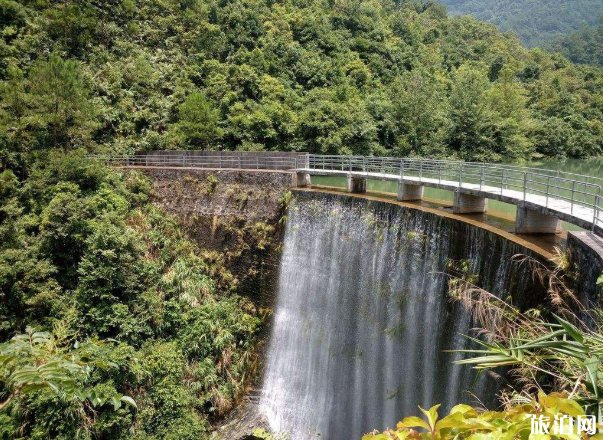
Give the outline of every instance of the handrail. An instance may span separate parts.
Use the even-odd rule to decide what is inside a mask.
[[[399,176],[399,180],[410,179],[420,183],[445,183],[461,188],[478,189],[482,191],[517,198],[528,202],[531,196],[543,196],[543,207],[550,208],[561,201],[569,203],[569,214],[573,216],[579,209],[587,209],[592,212],[592,230],[597,226],[603,226],[603,192],[603,179],[595,177],[544,169],[511,165],[411,158],[373,157],[325,155],[310,155],[308,169],[343,171],[363,173],[370,177]]]
[[[367,177],[405,180],[409,179],[417,182],[445,184],[467,189],[478,189],[482,191],[525,201],[535,197],[542,197],[542,206],[552,209],[561,202],[569,204],[569,215],[583,217],[592,211],[592,230],[603,226],[603,178],[545,169],[511,165],[417,158],[403,158],[347,155],[321,155],[302,153],[282,153],[214,152],[210,154],[199,151],[171,151],[158,153],[112,156],[89,156],[96,160],[100,160],[112,165],[169,167],[191,167],[225,169],[306,170],[336,171],[342,173],[365,173]]]
[[[254,169],[277,170],[294,170],[301,166],[306,165],[308,161],[301,161],[296,155],[289,156],[276,155],[274,156],[253,154],[255,155],[214,155],[190,154],[188,151],[181,154],[146,154],[124,155],[94,155],[88,157],[113,165],[131,166],[180,167],[207,168],[218,169]]]

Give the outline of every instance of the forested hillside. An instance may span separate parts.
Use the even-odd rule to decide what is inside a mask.
[[[500,34],[494,27],[467,17],[448,19],[442,6],[432,3],[344,0],[273,1],[269,0],[124,0],[22,1],[0,0],[2,31],[0,75],[2,82],[0,159],[3,167],[20,167],[30,154],[54,148],[84,147],[91,151],[126,151],[173,148],[277,149],[346,154],[414,154],[489,161],[527,159],[536,155],[581,157],[601,154],[603,146],[603,75],[599,69],[574,66],[559,56],[524,49],[513,36]]]
[[[480,20],[486,21],[496,24],[501,31],[515,31],[527,46],[543,46],[578,30],[584,25],[595,26],[598,18],[603,12],[603,0],[439,0],[439,3],[445,4],[452,15],[469,14]]]
[[[561,53],[573,62],[578,63],[596,65],[603,67],[603,15],[597,27],[585,27],[553,42],[547,48]]]

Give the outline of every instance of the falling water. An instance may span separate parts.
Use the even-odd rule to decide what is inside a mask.
[[[498,295],[514,294],[521,298],[533,287],[526,271],[510,261],[513,255],[526,250],[491,233],[464,223],[392,204],[331,194],[298,193],[290,206],[280,267],[275,314],[268,351],[261,406],[274,431],[287,433],[290,440],[352,440],[373,429],[392,427],[404,415],[417,414],[417,405],[428,407],[441,402],[444,410],[460,402],[475,403],[475,395],[486,405],[493,405],[496,385],[487,375],[478,376],[468,367],[451,365],[459,355],[443,351],[467,346],[464,336],[472,326],[471,317],[457,304],[451,303],[447,294],[447,278],[442,274],[452,261],[465,260],[470,273],[479,275],[478,284]]]

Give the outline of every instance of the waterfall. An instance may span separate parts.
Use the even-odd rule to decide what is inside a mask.
[[[393,427],[404,416],[418,414],[417,404],[425,408],[442,402],[440,414],[461,402],[476,403],[475,395],[486,405],[494,405],[497,384],[485,374],[478,375],[469,367],[452,365],[457,354],[444,351],[467,346],[466,335],[472,326],[471,317],[457,304],[451,303],[447,294],[447,279],[443,273],[451,261],[464,261],[470,273],[478,274],[478,284],[500,296],[512,295],[525,298],[534,287],[527,270],[512,262],[510,257],[524,249],[494,234],[459,221],[388,203],[333,194],[297,193],[289,209],[280,268],[275,311],[268,349],[260,405],[275,432],[287,432],[289,440],[353,440],[372,430]]]

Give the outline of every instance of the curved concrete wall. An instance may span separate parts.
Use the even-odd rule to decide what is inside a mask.
[[[603,286],[597,284],[597,280],[603,272],[603,240],[599,237],[591,232],[574,232],[570,231],[568,234],[567,247],[569,262],[574,280],[574,290],[579,293],[579,297],[582,303],[589,308],[594,307],[600,307],[601,303]]]

